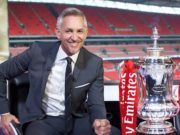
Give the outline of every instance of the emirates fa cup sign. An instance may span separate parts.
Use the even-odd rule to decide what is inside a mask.
[[[119,94],[120,104],[121,122],[122,135],[136,135],[136,131],[137,115],[138,96],[138,90],[137,75],[135,66],[133,62],[131,61],[125,61],[123,71],[122,69],[119,86],[119,90],[120,96]]]

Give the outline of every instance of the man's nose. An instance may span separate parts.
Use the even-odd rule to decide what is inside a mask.
[[[78,38],[78,34],[77,33],[73,33],[71,37],[75,42]]]

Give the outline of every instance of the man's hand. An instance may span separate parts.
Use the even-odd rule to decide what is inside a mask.
[[[94,130],[97,135],[110,135],[111,130],[111,126],[109,121],[106,119],[96,119],[93,124],[93,126]]]
[[[1,128],[2,128],[5,135],[13,135],[13,131],[11,127],[10,128],[10,123],[13,122],[17,123],[17,124],[21,123],[19,121],[14,115],[7,113],[8,114],[4,114],[0,116],[1,118],[0,117]]]

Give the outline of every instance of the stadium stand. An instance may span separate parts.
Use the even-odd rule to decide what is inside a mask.
[[[16,17],[13,12],[9,11],[9,22],[11,25],[12,26],[9,30],[9,34],[12,35],[25,35],[26,33],[21,27],[20,29],[21,25],[19,24],[21,24]]]
[[[85,46],[88,50],[94,53],[99,56],[104,57],[102,58],[115,57],[134,57],[139,56],[139,57],[147,55],[146,48],[151,47],[153,46],[151,45],[146,45],[148,44],[141,45],[131,44],[129,45],[95,45],[91,45]],[[164,50],[162,53],[164,55],[179,55],[180,52],[179,47],[180,49],[180,44],[170,44],[172,45],[166,44],[161,45],[159,46],[165,49]],[[28,47],[11,47],[10,50],[12,56],[14,56],[24,51]]]
[[[49,30],[50,35],[53,35],[54,33],[55,25],[53,24],[56,24],[56,18],[52,15],[50,11],[47,7],[46,5],[42,4],[34,4],[30,5],[34,12],[38,17],[41,22],[44,26],[45,27]]]
[[[9,4],[9,8],[10,12],[12,12],[14,15],[17,21],[16,21],[20,27],[19,28],[25,31],[26,35],[50,35],[50,34],[47,29],[43,26],[41,21],[39,20],[38,16],[34,13],[32,8],[30,7],[33,5],[29,4],[22,3],[18,4]],[[13,29],[13,25],[10,24],[10,30]]]
[[[169,35],[180,34],[180,30],[176,28],[180,22],[180,17],[175,15],[169,15],[157,14],[138,12],[134,12],[121,10],[111,9],[100,8],[88,7],[84,7],[78,6],[87,16],[88,21],[89,21],[88,25],[90,30],[88,35],[150,35],[153,27],[156,26],[159,30],[160,35]],[[54,26],[57,14],[61,12],[67,6],[63,5],[40,4],[10,3],[9,6],[10,33],[12,36],[19,35],[54,35],[54,30],[55,26]],[[15,31],[13,30],[15,26]]]

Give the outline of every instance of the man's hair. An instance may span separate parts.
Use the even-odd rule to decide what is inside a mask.
[[[80,10],[76,8],[65,8],[67,9],[63,10],[61,14],[59,15],[57,19],[56,28],[59,29],[63,19],[64,18],[67,16],[78,16],[82,17],[84,21],[84,24],[87,28],[88,24],[87,26],[87,20],[83,12]]]

